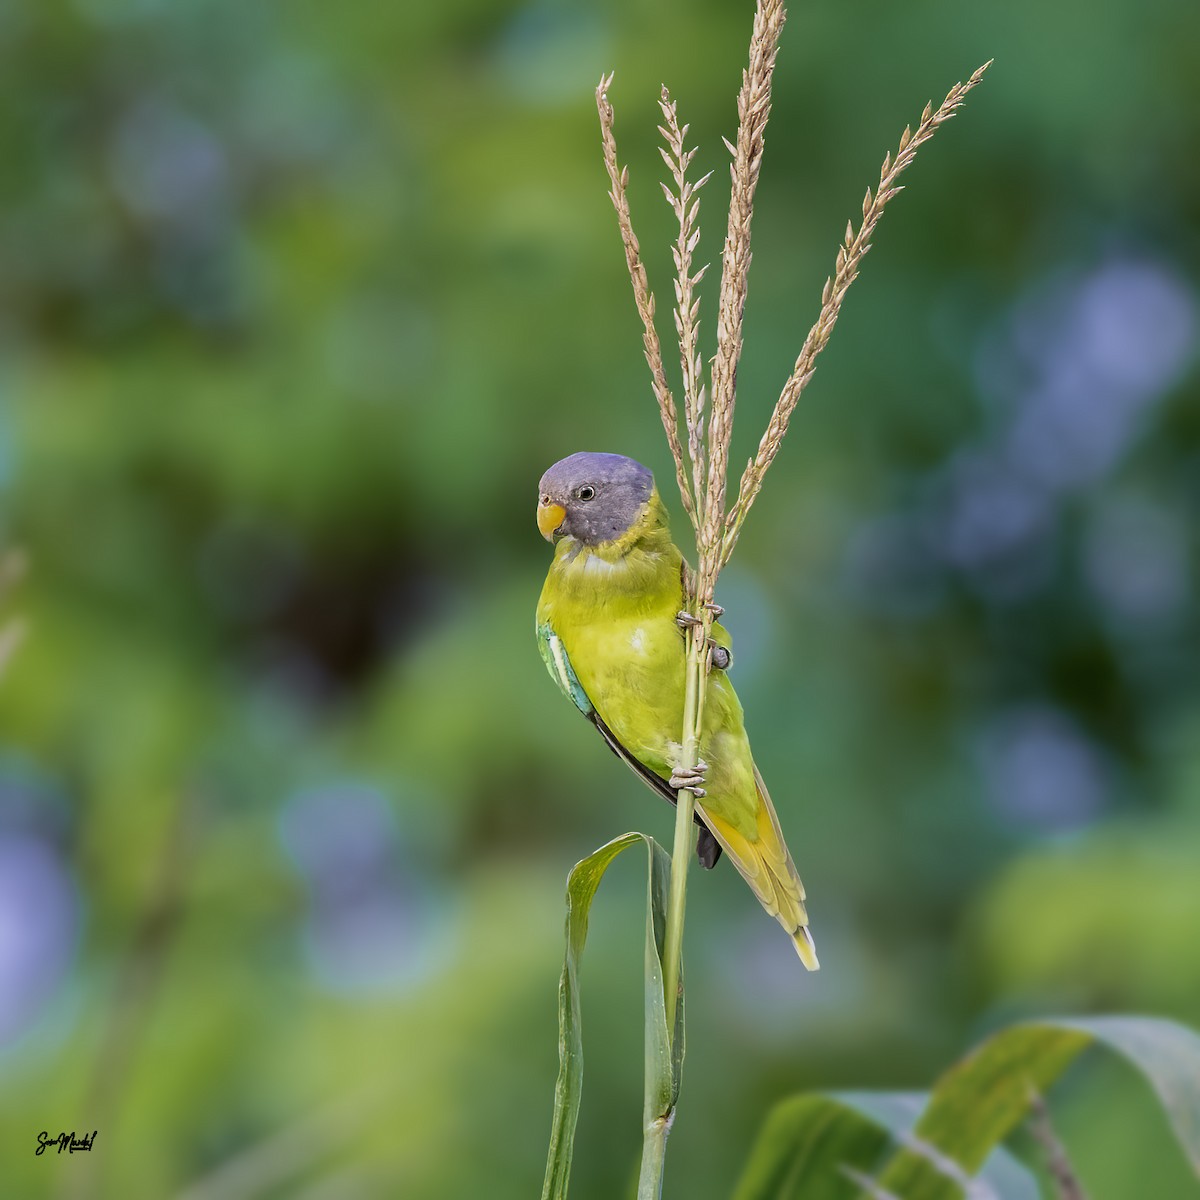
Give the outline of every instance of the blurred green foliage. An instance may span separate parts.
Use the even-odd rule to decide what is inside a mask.
[[[346,7],[225,0],[20,0],[0,5],[0,536],[27,557],[27,576],[2,602],[28,629],[0,684],[0,1155],[7,1194],[528,1196],[537,1189],[549,1130],[564,879],[572,862],[629,827],[667,836],[671,816],[614,761],[544,678],[531,618],[547,555],[532,520],[536,478],[551,461],[584,447],[631,453],[670,479],[603,177],[591,88],[609,66],[637,224],[661,304],[669,297],[669,212],[658,195],[657,94],[668,81],[708,171],[700,262],[720,255],[723,158],[752,10],[748,4],[474,0]],[[731,870],[696,879],[688,905],[689,1048],[684,1106],[672,1138],[669,1195],[727,1195],[770,1102],[804,1088],[919,1087],[980,1033],[1021,1014],[1137,1008],[1200,1024],[1195,960],[1200,759],[1196,648],[1200,159],[1199,9],[1188,1],[977,5],[795,5],[785,34],[758,212],[735,459],[752,448],[809,323],[840,232],[904,124],[987,57],[997,62],[965,112],[925,151],[891,210],[721,588],[755,749],[807,885],[824,970],[810,979]],[[594,916],[585,980],[588,1073],[572,1195],[610,1198],[630,1183],[639,1141],[642,885],[634,865],[620,863]],[[1055,1096],[1068,1145],[1095,1199],[1194,1194],[1140,1098],[1078,1073]],[[99,1129],[91,1156],[33,1157],[38,1130]]]
[[[1056,1181],[1049,1193],[1062,1198],[1081,1195],[1081,1187],[1053,1127],[1042,1094],[1093,1043],[1117,1055],[1139,1072],[1162,1106],[1162,1114],[1194,1172],[1200,1174],[1200,1035],[1171,1021],[1133,1016],[1105,1016],[1096,1018],[1041,1019],[1000,1030],[969,1051],[925,1093],[879,1091],[799,1094],[775,1106],[763,1127],[736,1190],[737,1200],[851,1200],[864,1194],[905,1197],[909,1200],[956,1200],[964,1195],[1027,1200],[1042,1194],[1036,1179],[1002,1144],[1025,1121],[1052,1160],[1044,1173]]]

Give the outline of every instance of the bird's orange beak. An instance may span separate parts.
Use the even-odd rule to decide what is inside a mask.
[[[537,509],[537,523],[542,536],[548,541],[553,540],[554,535],[565,519],[567,511],[563,505],[551,502],[548,496],[542,496],[539,501]]]

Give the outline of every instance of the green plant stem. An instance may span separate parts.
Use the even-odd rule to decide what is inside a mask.
[[[643,1148],[638,1183],[637,1200],[658,1200],[661,1196],[667,1137],[673,1119],[668,1115],[656,1119],[648,1123],[644,1131]]]
[[[664,993],[668,1034],[673,1038],[681,969],[682,937],[686,899],[687,873],[691,856],[693,832],[694,796],[690,790],[681,790],[677,795],[677,808],[672,857],[671,880],[664,949]],[[686,664],[682,768],[694,768],[699,760],[699,739],[706,679],[706,653],[711,617],[706,614],[704,624],[690,628]]]
[[[687,880],[693,842],[694,795],[689,789],[677,792],[677,808],[662,964],[665,1014],[668,1037],[674,1040],[681,982],[681,956]],[[711,613],[705,610],[703,624],[689,628],[686,657],[684,724],[680,767],[694,768],[699,760],[700,733],[706,688],[708,639],[712,620]],[[674,1118],[674,1107],[672,1103],[665,1112],[646,1111],[637,1200],[657,1200],[661,1195],[667,1138]],[[648,1073],[655,1070],[655,1064],[648,1060],[645,1067]]]

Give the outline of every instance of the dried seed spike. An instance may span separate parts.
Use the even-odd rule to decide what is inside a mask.
[[[661,345],[655,324],[655,302],[640,256],[640,248],[633,230],[627,194],[628,168],[619,167],[614,130],[614,111],[605,94],[611,75],[602,79],[596,95],[601,132],[604,163],[611,187],[610,194],[617,216],[636,305],[643,324],[643,347],[663,425],[676,467],[676,477],[684,510],[695,525],[697,512],[684,462],[684,451],[679,437],[678,414],[663,368]]]
[[[736,148],[726,137],[722,136],[722,141],[725,147],[731,156],[736,158],[737,152]]]
[[[724,566],[732,553],[747,514],[762,485],[765,474],[778,451],[799,397],[814,372],[816,359],[829,340],[847,290],[857,277],[860,262],[871,247],[871,237],[888,200],[902,188],[896,178],[913,162],[917,150],[962,105],[968,92],[979,82],[989,63],[974,71],[967,84],[955,84],[935,113],[930,104],[925,107],[915,136],[910,126],[904,129],[895,155],[886,154],[878,188],[873,196],[868,188],[863,207],[863,223],[857,232],[848,223],[844,243],[837,248],[834,274],[822,289],[822,305],[816,321],[810,329],[791,374],[783,388],[755,456],[741,476],[737,498],[723,524],[720,564]]]
[[[687,435],[687,454],[691,465],[693,494],[698,498],[701,494],[703,475],[703,449],[699,433],[702,386],[696,368],[700,356],[695,351],[697,341],[699,304],[694,292],[698,277],[691,275],[691,258],[699,239],[699,201],[695,198],[696,186],[686,176],[697,150],[687,148],[685,142],[689,126],[679,124],[677,106],[664,87],[661,105],[665,123],[660,132],[669,149],[661,152],[674,181],[673,206],[679,225],[672,256],[676,270],[674,322],[679,339],[684,399],[683,405]]]

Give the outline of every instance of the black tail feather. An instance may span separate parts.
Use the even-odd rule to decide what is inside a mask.
[[[721,847],[712,833],[696,813],[695,820],[700,826],[697,837],[696,851],[700,865],[706,869],[712,869],[716,864],[722,852]]]

